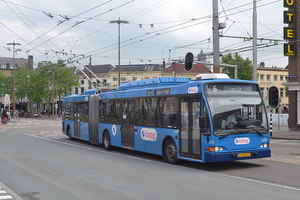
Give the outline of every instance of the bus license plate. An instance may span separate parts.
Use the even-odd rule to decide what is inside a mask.
[[[239,152],[238,157],[250,157],[252,155],[249,153],[240,153]]]

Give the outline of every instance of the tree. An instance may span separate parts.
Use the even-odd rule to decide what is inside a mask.
[[[12,97],[13,85],[13,81],[12,77],[5,76],[3,72],[0,72],[0,85],[1,97],[4,98],[5,94],[10,94]],[[4,102],[1,103],[4,104]]]
[[[79,77],[74,75],[73,73],[73,69],[65,67],[61,65],[49,63],[47,64],[49,65],[41,67],[37,70],[40,72],[41,78],[40,80],[43,80],[43,83],[40,85],[44,85],[45,91],[44,97],[49,100],[48,101],[48,102],[52,101],[52,98],[57,99],[58,96],[60,102],[61,97],[71,93],[73,87],[75,87],[79,85]],[[48,106],[50,109],[49,105]]]
[[[221,57],[221,63],[232,65],[237,65],[237,74],[239,79],[246,80],[252,80],[252,71],[253,71],[252,67],[252,63],[250,59],[248,58],[244,59],[237,53],[233,54],[228,54],[224,56]],[[227,67],[223,67],[221,72],[227,74],[230,78],[234,78],[234,68]]]
[[[47,63],[47,66],[43,66],[36,69],[30,69],[22,68],[15,72],[16,88],[16,95],[17,99],[24,99],[29,101],[29,106],[28,110],[32,112],[32,102],[38,103],[38,105],[44,101],[42,100],[48,100],[49,103],[48,108],[50,108],[50,102],[52,102],[52,98],[57,99],[57,97],[61,98],[61,97],[71,92],[72,88],[79,85],[78,81],[79,77],[73,75],[73,71],[71,68],[67,68],[57,64]],[[13,77],[9,77],[5,81],[6,91],[8,91],[8,94],[12,94],[13,84]],[[0,84],[3,79],[0,73]]]

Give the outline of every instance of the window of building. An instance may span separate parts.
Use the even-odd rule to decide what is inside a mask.
[[[126,78],[121,78],[121,81],[126,81]]]
[[[284,89],[282,88],[280,88],[280,97],[284,97]]]
[[[268,81],[272,80],[270,79],[271,75],[266,75],[267,81]]]
[[[84,84],[84,80],[81,80],[81,84]]]
[[[278,81],[278,75],[274,75],[274,81]]]
[[[78,88],[76,86],[75,90],[75,94],[78,94]]]
[[[81,88],[81,94],[85,93],[84,92],[84,88],[82,86]]]
[[[113,81],[118,81],[118,78],[113,78]]]
[[[280,81],[284,81],[284,76],[282,75],[280,75]]]
[[[264,79],[264,75],[262,73],[260,76],[260,80],[263,81]]]

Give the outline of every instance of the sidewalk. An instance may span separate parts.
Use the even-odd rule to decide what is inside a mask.
[[[286,126],[284,126],[278,127],[277,125],[272,127],[272,134],[271,139],[283,139],[296,140],[300,140],[300,130],[294,130],[290,129]]]

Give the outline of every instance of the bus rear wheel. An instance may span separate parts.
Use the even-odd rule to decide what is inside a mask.
[[[173,140],[171,139],[167,139],[167,140],[164,145],[164,160],[172,164],[174,164],[178,163],[177,152],[176,146]]]
[[[105,131],[103,135],[103,145],[106,150],[108,150],[112,149],[110,137],[109,133],[106,131]]]

